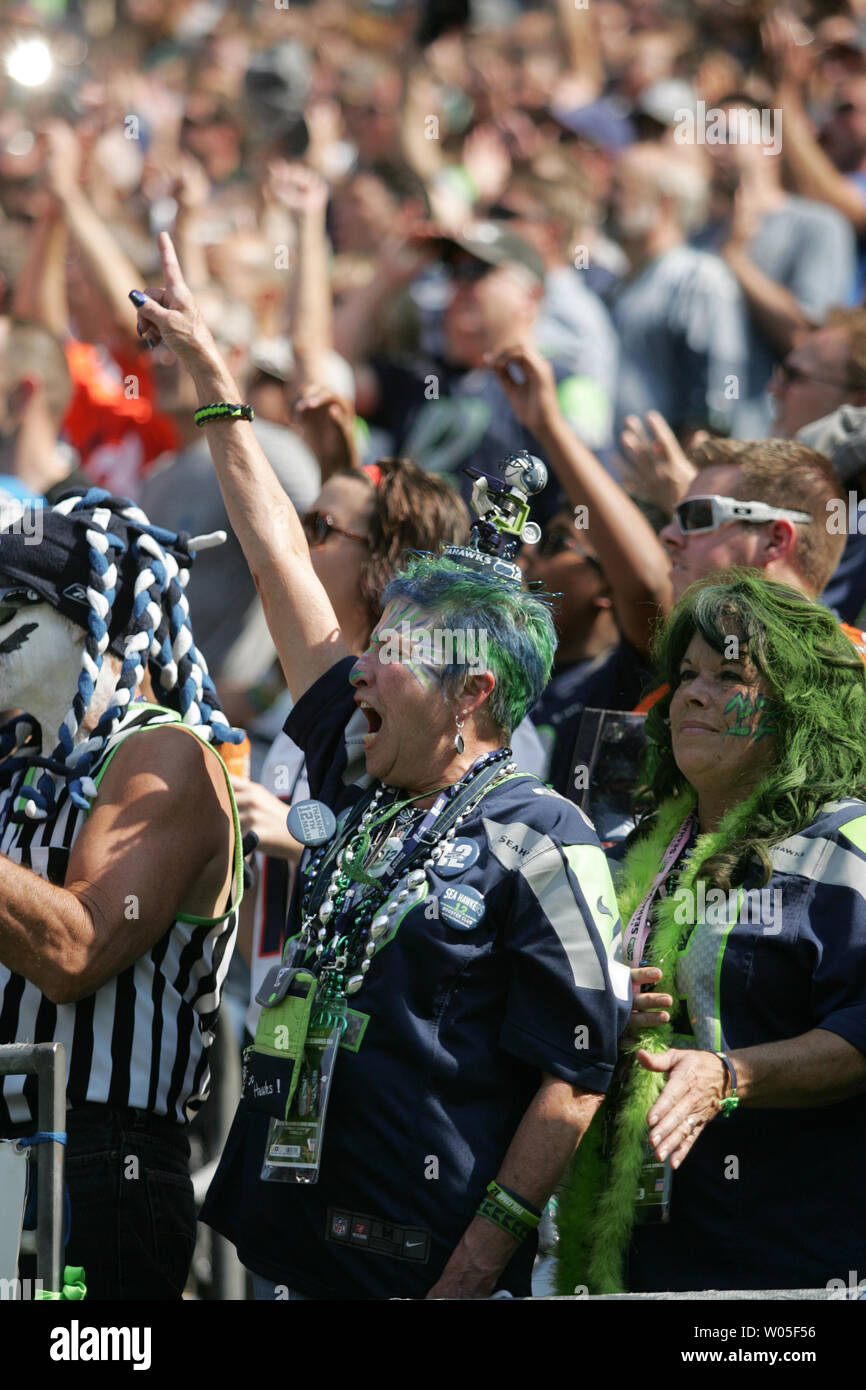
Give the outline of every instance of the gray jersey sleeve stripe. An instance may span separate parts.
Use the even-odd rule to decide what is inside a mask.
[[[484,824],[493,854],[507,870],[517,870],[525,881],[560,942],[567,957],[576,987],[601,991],[607,988],[605,973],[600,962],[592,932],[585,920],[573,890],[562,854],[550,837],[519,822],[502,825],[485,819]]]
[[[771,848],[771,860],[774,869],[783,873],[795,874],[827,884],[848,888],[866,899],[866,861],[859,855],[823,837],[810,837],[795,835]]]

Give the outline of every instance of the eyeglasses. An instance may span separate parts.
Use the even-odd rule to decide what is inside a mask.
[[[32,588],[20,585],[0,586],[0,626],[12,619],[21,608],[46,601]]]
[[[813,515],[804,512],[773,507],[762,502],[748,501],[714,495],[691,497],[677,505],[674,512],[682,534],[713,531],[728,521],[750,522],[754,524],[762,524],[775,519],[787,519],[800,522],[813,522]]]
[[[786,361],[776,364],[774,371],[778,383],[784,387],[801,382],[809,381],[834,387],[843,391],[847,390],[862,389],[854,383],[843,380],[833,379],[807,372],[793,364]]]
[[[370,545],[369,538],[352,531],[337,526],[331,515],[316,511],[309,511],[301,519],[301,523],[310,548],[318,548],[325,544],[330,533],[332,533],[356,540],[366,545]]]
[[[556,530],[549,530],[544,532],[540,540],[534,548],[534,553],[544,558],[552,558],[567,551],[578,555],[602,573],[602,568],[598,560],[587,552],[576,538],[564,531]]]

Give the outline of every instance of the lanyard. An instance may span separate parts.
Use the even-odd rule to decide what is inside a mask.
[[[491,754],[482,754],[459,782],[443,789],[420,823],[408,836],[401,851],[381,879],[376,880],[377,885],[386,889],[404,875],[413,863],[426,857],[433,845],[442,837],[470,803],[482,797],[493,780],[502,774],[502,755],[491,758]],[[349,842],[374,794],[372,787],[369,796],[362,797],[353,809],[341,836],[333,843],[320,868],[310,892],[305,911],[310,918],[316,913],[323,899],[337,853]],[[478,766],[488,759],[487,766]],[[474,772],[467,786],[466,779]]]
[[[690,839],[695,825],[695,811],[691,810],[673,837],[664,854],[661,867],[648,892],[633,914],[624,933],[623,951],[626,962],[630,965],[641,964],[650,929],[650,917],[652,906],[664,883]]]

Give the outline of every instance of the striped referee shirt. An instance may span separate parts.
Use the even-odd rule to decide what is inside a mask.
[[[55,1005],[31,982],[0,964],[0,1043],[61,1042],[67,1053],[67,1099],[70,1104],[92,1102],[140,1108],[181,1121],[188,1119],[206,1098],[209,1086],[207,1051],[213,1039],[220,998],[235,940],[242,881],[239,823],[234,811],[235,870],[229,904],[217,918],[202,918],[181,914],[146,954],[91,995],[69,1004]],[[0,852],[58,887],[64,885],[71,848],[89,813],[72,803],[65,785],[58,791],[55,813],[46,820],[9,820],[10,803],[25,782],[40,774],[38,768],[15,772],[0,791]],[[134,733],[181,721],[176,712],[136,701],[109,739],[91,774],[98,784],[119,744]],[[37,1085],[35,1076],[7,1076],[0,1079],[0,1127],[37,1119]]]

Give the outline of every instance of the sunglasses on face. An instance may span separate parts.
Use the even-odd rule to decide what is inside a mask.
[[[368,546],[370,539],[358,533],[344,529],[338,526],[331,515],[316,511],[310,511],[301,518],[301,523],[310,548],[318,548],[325,544],[331,533],[356,540]]]
[[[21,585],[0,586],[0,625],[4,624],[13,618],[20,609],[27,606],[44,602],[42,596],[29,587]]]
[[[675,508],[675,514],[681,533],[688,534],[713,531],[730,520],[760,524],[777,519],[787,519],[800,522],[813,522],[812,515],[804,512],[777,508],[761,502],[746,501],[714,495],[687,498]]]
[[[583,548],[578,540],[564,530],[550,530],[544,532],[534,549],[534,553],[544,558],[552,558],[563,553],[568,552],[578,555],[601,572],[601,566],[596,558],[591,555]]]

